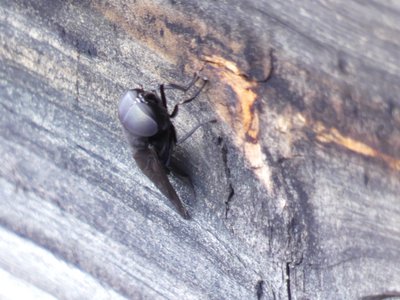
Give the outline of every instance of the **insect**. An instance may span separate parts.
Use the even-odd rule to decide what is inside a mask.
[[[174,161],[171,156],[176,144],[182,142],[192,135],[199,127],[210,121],[199,124],[187,133],[183,138],[178,141],[175,128],[171,121],[178,113],[179,105],[187,103],[195,99],[200,93],[207,83],[207,78],[202,78],[197,73],[187,86],[181,86],[176,84],[160,85],[159,88],[160,96],[157,95],[156,91],[147,91],[142,88],[127,90],[121,97],[118,109],[119,119],[123,127],[133,152],[133,156],[139,168],[174,205],[183,218],[189,219],[190,217],[184,205],[169,181],[167,175],[171,171],[175,172],[178,176],[186,178],[190,181],[189,177]],[[165,89],[176,89],[186,92],[200,79],[202,79],[203,84],[192,97],[181,102],[175,105],[171,113],[168,113],[167,102],[165,94]]]

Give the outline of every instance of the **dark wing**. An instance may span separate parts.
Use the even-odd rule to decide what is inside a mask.
[[[176,192],[169,181],[164,167],[158,159],[156,154],[154,150],[150,148],[135,151],[133,156],[137,164],[142,171],[155,185],[174,205],[183,218],[188,219],[190,218],[182,202],[176,193]]]
[[[195,190],[191,179],[186,170],[186,168],[183,162],[179,161],[175,158],[171,156],[171,161],[169,167],[168,167],[171,172],[176,176],[186,183],[186,185],[190,187],[192,195],[195,199]]]

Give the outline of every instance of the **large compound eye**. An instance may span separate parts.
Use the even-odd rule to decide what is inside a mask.
[[[120,121],[126,130],[132,134],[139,137],[148,137],[152,136],[157,133],[158,129],[158,125],[155,120],[155,116],[150,106],[149,106],[144,102],[140,98],[142,94],[139,90],[129,90],[123,94],[120,100],[118,112],[119,118]]]

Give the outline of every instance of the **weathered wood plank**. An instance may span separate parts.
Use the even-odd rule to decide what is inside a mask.
[[[109,299],[125,299],[112,290],[107,289],[100,285],[97,279],[91,277],[86,273],[66,263],[42,248],[21,237],[17,236],[12,232],[1,229],[1,253],[0,262],[2,266],[0,278],[2,283],[1,291],[2,299],[6,298],[13,299],[54,299],[59,298],[80,299],[84,298]],[[50,295],[57,296],[52,298]]]
[[[0,171],[0,276],[9,288],[0,287],[0,295],[11,298],[19,292],[36,297],[76,299],[89,298],[175,299],[180,298],[243,299],[348,299],[400,293],[400,238],[400,85],[400,7],[397,2],[327,1],[316,3],[293,1],[168,2],[164,1],[26,1],[0,2],[0,156],[3,162]],[[204,127],[177,150],[177,157],[186,162],[196,190],[196,200],[192,199],[188,188],[179,180],[172,178],[174,186],[188,205],[193,221],[183,221],[168,202],[135,166],[116,116],[117,99],[124,89],[141,85],[151,89],[166,81],[184,82],[200,67],[210,79],[209,87],[199,100],[182,109],[176,123],[179,135],[201,121],[217,115],[220,123]],[[179,100],[181,93],[170,93],[171,101]],[[264,82],[256,82],[251,79],[269,79]]]

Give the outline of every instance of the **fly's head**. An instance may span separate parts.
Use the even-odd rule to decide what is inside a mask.
[[[131,134],[136,137],[149,137],[155,135],[158,131],[157,113],[154,108],[158,107],[161,102],[157,95],[154,93],[145,91],[142,89],[133,89],[131,90],[127,90],[121,97],[118,109],[118,113],[119,119],[124,128]]]

